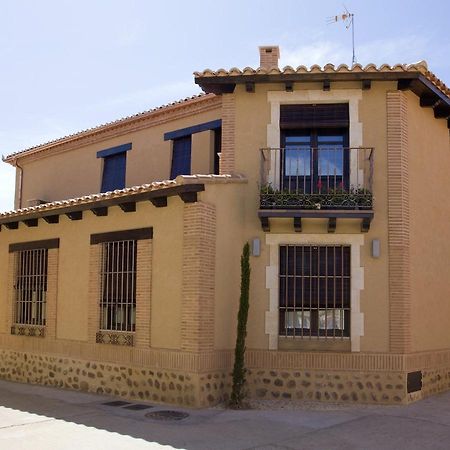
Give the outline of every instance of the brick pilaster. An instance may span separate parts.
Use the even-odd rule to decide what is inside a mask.
[[[137,263],[136,286],[136,320],[135,347],[149,348],[151,343],[150,338],[151,308],[151,292],[152,270],[152,239],[137,240]]]
[[[193,204],[187,204],[184,208],[183,259],[182,315],[181,320],[181,350],[197,352],[214,350],[214,311],[215,289],[215,255],[216,233],[216,213],[213,205],[198,202]]]
[[[96,342],[96,334],[99,328],[99,310],[100,288],[101,258],[101,244],[91,245],[89,252],[89,270],[88,307],[88,340],[91,344]]]
[[[222,140],[221,147],[220,170],[220,174],[233,174],[235,171],[235,94],[223,94],[222,103]]]
[[[58,259],[59,249],[48,249],[47,274],[47,283],[46,306],[46,327],[45,336],[51,339],[56,339],[57,309],[57,291],[58,269]]]
[[[388,201],[389,287],[390,321],[390,351],[397,353],[406,353],[411,351],[411,307],[410,284],[410,254],[409,250],[410,236],[409,189],[408,150],[407,108],[407,100],[405,94],[400,91],[387,92],[387,142],[388,164]]]
[[[9,253],[8,258],[8,276],[7,280],[8,284],[7,288],[8,296],[8,301],[7,310],[8,312],[5,316],[5,326],[8,334],[15,320],[14,313],[14,308],[16,300],[15,295],[15,291],[14,287],[16,275],[16,253]]]

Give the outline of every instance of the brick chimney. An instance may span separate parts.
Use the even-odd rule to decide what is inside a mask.
[[[278,46],[259,46],[260,60],[260,67],[269,68],[274,67],[278,67],[278,61],[280,57],[280,51]]]

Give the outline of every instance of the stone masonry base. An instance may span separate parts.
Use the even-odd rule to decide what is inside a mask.
[[[390,373],[339,371],[298,370],[294,371],[276,370],[251,370],[248,376],[248,384],[250,391],[250,397],[266,399],[286,399],[316,401],[342,402],[381,403],[391,404],[405,402],[406,398],[406,376],[401,373]]]
[[[0,350],[0,378],[12,381],[30,383],[109,395],[132,400],[174,404],[182,406],[195,407],[211,406],[228,400],[231,390],[231,368],[198,372],[139,366],[121,363],[113,363],[102,361],[92,361],[46,354],[8,350]],[[450,389],[450,364],[436,368],[427,368],[419,370],[422,387],[408,394],[408,371],[403,371],[306,369],[258,368],[249,360],[246,387],[248,397],[256,399],[276,399],[355,403],[395,404],[408,403]]]
[[[12,381],[43,385],[109,395],[127,399],[163,403],[169,403],[193,407],[201,407],[216,404],[226,399],[223,395],[229,386],[225,379],[225,374],[217,373],[202,374],[171,370],[127,366],[120,364],[86,361],[70,358],[2,350],[0,350],[0,378]]]

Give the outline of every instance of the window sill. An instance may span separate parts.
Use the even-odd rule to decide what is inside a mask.
[[[303,338],[299,337],[280,337],[278,339],[278,350],[283,350],[320,351],[351,352],[351,342],[349,337],[331,339],[333,338],[313,337],[307,337]]]
[[[123,332],[109,331],[103,330],[96,333],[96,343],[105,344],[125,346],[134,346],[134,332]]]
[[[24,336],[44,338],[45,336],[45,326],[38,325],[16,324],[11,325],[11,334],[13,335]]]

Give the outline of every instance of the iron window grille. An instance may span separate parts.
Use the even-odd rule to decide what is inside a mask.
[[[14,287],[15,293],[14,323],[21,325],[34,325],[45,326],[46,322],[46,303],[47,285],[48,263],[48,249],[37,249],[17,251],[15,256],[16,264],[16,278]]]
[[[101,331],[115,331],[134,332],[136,319],[136,276],[137,254],[137,240],[121,240],[123,241],[102,242],[101,287],[100,310],[100,322],[99,326]]]
[[[331,246],[313,246],[282,245],[279,250],[280,263],[279,268],[279,334],[286,337],[343,339],[350,337],[350,295],[351,289],[350,256],[350,246],[335,245]]]

